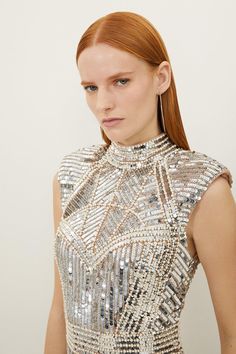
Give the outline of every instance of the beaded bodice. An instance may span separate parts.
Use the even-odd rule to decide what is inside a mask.
[[[100,144],[80,148],[64,156],[61,162],[58,173],[61,190],[62,217],[56,233],[54,248],[63,291],[67,344],[67,354],[78,353],[88,354],[125,353],[137,354],[142,353],[184,353],[179,331],[180,316],[189,287],[199,263],[197,255],[192,257],[188,249],[188,241],[186,229],[190,213],[211,182],[221,174],[232,184],[232,177],[228,169],[221,163],[202,153],[183,149],[175,145],[165,133],[161,134],[141,144],[126,146],[113,142],[109,146]]]

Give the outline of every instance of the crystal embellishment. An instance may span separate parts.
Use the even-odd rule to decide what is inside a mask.
[[[199,263],[197,255],[192,255],[189,248],[186,227],[192,210],[201,198],[211,182],[220,175],[224,176],[232,186],[232,176],[229,170],[221,163],[202,153],[183,149],[175,145],[165,132],[140,144],[124,146],[114,142],[109,146],[100,144],[80,148],[64,156],[59,167],[58,175],[61,191],[61,202],[63,213],[55,236],[54,253],[60,276],[63,294],[66,328],[67,354],[95,354],[184,353],[179,330],[180,316],[185,302],[185,298]]]

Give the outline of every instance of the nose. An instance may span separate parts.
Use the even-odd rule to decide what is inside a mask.
[[[114,98],[113,96],[108,90],[100,88],[97,94],[96,102],[96,106],[97,112],[103,112],[113,108],[114,106]]]

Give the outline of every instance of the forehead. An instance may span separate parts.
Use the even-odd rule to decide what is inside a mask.
[[[148,66],[147,63],[141,60],[135,56],[127,52],[110,46],[106,44],[96,44],[95,46],[89,47],[83,50],[80,55],[78,61],[78,67],[82,80],[98,79],[106,79],[111,76],[118,72],[133,72],[143,70],[147,70]]]

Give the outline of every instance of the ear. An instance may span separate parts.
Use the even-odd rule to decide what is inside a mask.
[[[165,61],[164,61],[160,63],[155,72],[156,80],[155,82],[156,84],[155,88],[156,90],[157,95],[164,93],[169,87],[171,82],[171,66],[169,62]]]

